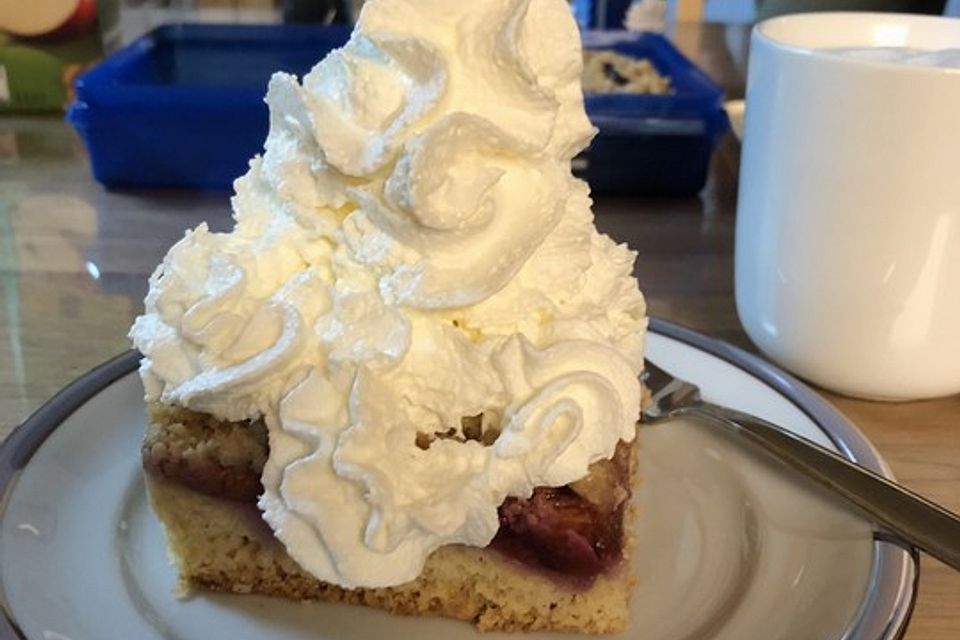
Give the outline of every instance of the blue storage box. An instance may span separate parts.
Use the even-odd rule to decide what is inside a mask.
[[[231,26],[195,24],[163,26],[125,47],[79,78],[68,117],[86,143],[96,179],[107,186],[167,186],[226,189],[247,170],[247,161],[261,150],[268,130],[268,112],[263,100],[270,74],[279,70],[302,76],[329,51],[346,43],[351,31],[345,27],[291,26]],[[669,76],[676,93],[668,96],[593,94],[586,96],[587,112],[601,131],[590,148],[575,160],[575,169],[595,190],[632,193],[694,193],[703,186],[712,149],[728,125],[722,106],[723,92],[660,35],[597,32],[584,34],[587,47],[614,49],[627,55],[649,58],[661,74]]]
[[[67,115],[88,148],[95,178],[106,186],[169,186],[226,189],[246,171],[249,159],[261,151],[269,128],[269,114],[264,98],[270,76],[277,70],[302,75],[331,50],[347,43],[350,27],[206,25],[188,24],[161,26],[112,55],[76,81],[76,96]]]
[[[670,95],[604,94],[586,94],[585,99],[587,113],[599,132],[588,149],[574,161],[575,173],[588,181],[594,191],[639,194],[675,195],[696,193],[705,185],[711,154],[720,139],[729,129],[729,121],[723,106],[724,94],[722,89],[684,56],[662,35],[649,33],[633,34],[625,32],[586,32],[583,45],[592,49],[610,49],[631,57],[648,59],[660,74],[670,78],[673,91]]]

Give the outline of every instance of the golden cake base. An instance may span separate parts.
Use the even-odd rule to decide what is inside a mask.
[[[520,631],[548,630],[588,633],[611,633],[625,630],[628,618],[628,599],[633,580],[626,569],[599,577],[585,592],[567,589],[545,576],[521,566],[490,550],[456,545],[439,549],[428,558],[423,573],[414,581],[394,587],[348,590],[320,581],[303,571],[277,542],[253,505],[207,495],[147,472],[146,477],[150,501],[166,531],[169,553],[179,569],[181,591],[203,590],[344,603],[380,608],[395,614],[422,616],[443,616],[472,622],[482,631]]]

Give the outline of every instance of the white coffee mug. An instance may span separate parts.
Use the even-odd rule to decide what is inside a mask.
[[[766,21],[753,28],[748,71],[746,114],[736,231],[735,289],[739,316],[749,336],[771,359],[812,382],[847,395],[889,400],[929,398],[960,392],[960,69],[868,60],[835,50],[870,47],[905,47],[926,50],[960,49],[960,20],[935,17],[862,13],[795,14]]]

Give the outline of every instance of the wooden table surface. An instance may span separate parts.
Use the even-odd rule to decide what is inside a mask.
[[[230,227],[227,193],[183,191],[106,191],[93,182],[83,146],[59,117],[0,117],[0,439],[67,382],[129,346],[125,333],[141,307],[148,274],[183,231],[206,219],[215,230]],[[637,274],[647,296],[651,313],[753,350],[737,319],[733,297],[733,244],[739,145],[728,137],[714,156],[709,182],[699,197],[677,198],[596,197],[597,226],[639,251]],[[880,450],[901,483],[960,513],[960,397],[905,404],[887,404],[847,399],[827,393],[822,394],[861,429]],[[730,97],[742,97],[748,33],[743,27],[691,24],[674,28],[671,35],[681,48],[726,87]],[[920,595],[907,638],[911,640],[957,640],[960,636],[960,575],[925,556],[922,565]]]

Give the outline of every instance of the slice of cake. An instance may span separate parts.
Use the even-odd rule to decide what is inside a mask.
[[[264,152],[236,184],[233,231],[213,234],[203,224],[174,246],[151,278],[144,312],[130,332],[143,357],[141,369],[151,419],[142,454],[152,503],[163,524],[185,588],[340,601],[410,614],[449,616],[473,621],[483,629],[549,629],[608,633],[625,627],[628,596],[629,496],[646,323],[644,302],[632,273],[635,254],[595,230],[587,185],[571,176],[571,161],[595,133],[582,107],[580,38],[565,0],[370,0],[347,46],[330,54],[301,80],[278,72],[269,85],[270,129]]]
[[[633,578],[628,570],[626,548],[633,451],[631,445],[621,444],[613,458],[595,463],[587,477],[567,487],[536,489],[530,499],[511,498],[499,508],[501,528],[487,549],[452,544],[437,550],[427,560],[421,575],[411,582],[393,587],[348,590],[316,579],[292,560],[261,518],[255,503],[260,492],[260,473],[267,456],[266,429],[262,423],[229,423],[183,409],[154,406],[143,448],[143,460],[151,502],[166,531],[169,549],[178,566],[182,591],[207,590],[359,604],[408,615],[440,615],[474,622],[481,630],[554,630],[605,633],[623,630],[627,621],[628,598]]]

